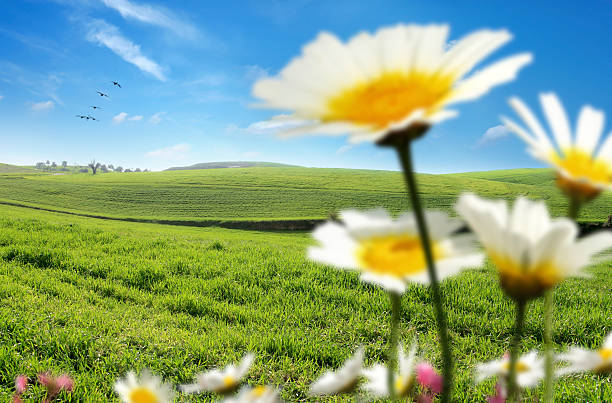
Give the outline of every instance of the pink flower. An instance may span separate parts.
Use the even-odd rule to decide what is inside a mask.
[[[496,395],[487,397],[487,403],[506,403],[506,393],[504,389],[500,383],[499,382],[495,385],[496,391]]]
[[[70,392],[74,386],[74,382],[68,375],[64,374],[57,377],[53,377],[49,372],[38,374],[38,379],[39,383],[43,385],[47,391],[47,401],[49,401],[56,397],[59,393],[63,390]]]
[[[436,372],[434,368],[430,363],[425,362],[417,365],[416,371],[417,375],[417,380],[423,388],[431,390],[434,394],[438,394],[442,392],[443,377]]]
[[[26,391],[28,384],[28,378],[24,375],[18,375],[15,380],[15,390],[17,395],[21,395],[22,394]]]

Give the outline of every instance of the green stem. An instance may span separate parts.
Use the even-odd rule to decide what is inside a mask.
[[[568,210],[568,217],[573,220],[576,221],[579,215],[580,210],[582,204],[580,199],[576,197],[570,197],[570,200]]]
[[[401,311],[401,297],[399,293],[393,292],[389,292],[389,294],[392,310],[392,318],[388,357],[388,383],[389,393],[391,401],[396,401],[395,375],[398,362],[398,353],[399,327]]]
[[[423,246],[433,299],[436,318],[438,334],[441,346],[443,362],[443,388],[440,401],[443,403],[449,402],[453,383],[453,366],[446,315],[444,311],[441,293],[437,276],[428,229],[425,221],[423,209],[420,202],[416,181],[413,168],[411,152],[411,140],[407,138],[403,137],[404,140],[398,142],[394,145],[398,153],[416,220],[419,233]]]
[[[552,403],[554,392],[554,376],[552,336],[553,316],[553,310],[554,302],[553,289],[550,289],[545,292],[544,299],[544,332],[545,354],[545,366],[544,403]]]
[[[518,356],[524,323],[526,302],[521,300],[516,302],[516,318],[513,337],[511,341],[510,352],[510,360],[508,378],[508,401],[510,402],[519,401],[519,391],[516,379],[516,365],[518,361]]]

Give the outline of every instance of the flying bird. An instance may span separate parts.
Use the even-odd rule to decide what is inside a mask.
[[[119,83],[115,81],[111,81],[113,84],[114,85],[120,88],[122,88],[120,84]]]
[[[89,119],[96,121],[98,121],[98,119],[96,119],[96,118],[89,115],[86,117],[89,121]]]
[[[95,110],[98,109],[102,110],[103,108],[96,106],[89,106]]]
[[[79,117],[79,118],[83,119],[87,118],[87,116],[81,115],[75,115],[75,117]]]
[[[96,91],[99,95],[103,97],[107,97],[108,99],[108,95],[102,92],[98,91]]]

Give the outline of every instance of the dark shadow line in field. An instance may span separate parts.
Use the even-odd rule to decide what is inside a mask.
[[[256,221],[210,220],[161,220],[151,219],[122,217],[114,217],[66,211],[40,207],[4,201],[0,201],[0,204],[18,207],[51,212],[98,219],[129,222],[195,227],[219,227],[229,229],[256,230],[257,231],[309,231],[325,221],[324,219],[282,220]]]

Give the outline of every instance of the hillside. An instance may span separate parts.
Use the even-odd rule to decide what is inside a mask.
[[[200,163],[194,164],[190,166],[184,167],[172,167],[165,170],[165,171],[182,170],[207,169],[228,168],[238,168],[261,167],[296,167],[295,165],[291,165],[278,163],[269,162],[247,161],[227,161],[223,162],[216,162]]]
[[[20,166],[13,165],[9,164],[0,163],[0,174],[11,173],[19,173],[29,172],[31,173],[36,171],[32,167]]]
[[[370,208],[382,206],[396,212],[409,209],[401,173],[390,171],[285,167],[254,167],[247,168],[152,172],[148,173],[125,173],[57,175],[40,174],[0,175],[0,201],[42,207],[56,210],[119,218],[186,221],[219,220],[260,220],[322,219],[344,208]],[[519,194],[546,201],[555,215],[565,215],[567,202],[554,185],[554,178],[550,171],[543,169],[532,169],[441,175],[419,174],[421,195],[427,207],[451,211],[458,195],[467,190],[487,197],[513,199]],[[602,221],[612,213],[612,195],[604,194],[584,209],[581,219],[585,221]]]

